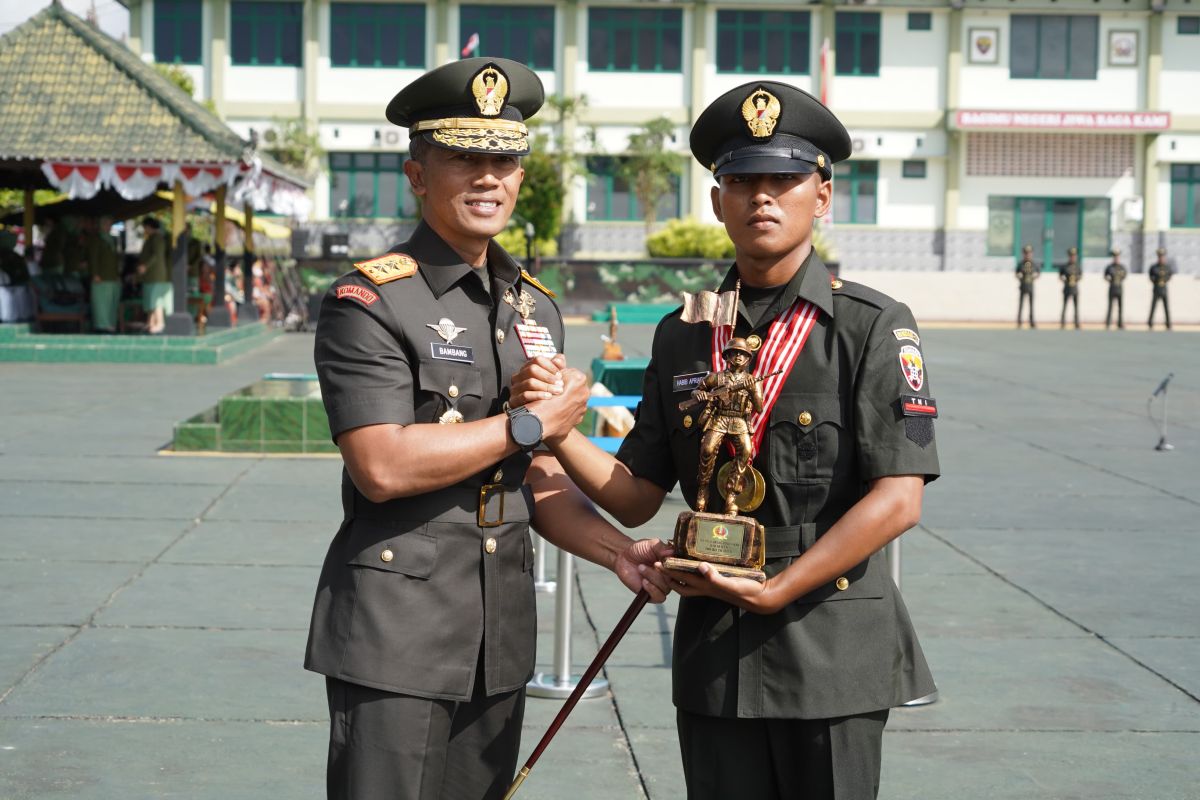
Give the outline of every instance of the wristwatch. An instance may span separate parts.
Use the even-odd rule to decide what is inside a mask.
[[[509,420],[509,428],[514,441],[524,452],[529,452],[541,443],[543,431],[541,420],[525,406],[510,408],[506,410]]]

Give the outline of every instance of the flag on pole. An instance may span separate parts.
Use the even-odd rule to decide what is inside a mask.
[[[472,33],[461,51],[461,57],[464,58],[468,57],[474,54],[478,51],[480,40],[478,33]]]
[[[831,76],[829,68],[830,41],[827,36],[823,41],[820,52],[821,100],[822,104],[828,105],[829,101]]]
[[[683,292],[683,311],[681,319],[686,323],[707,322],[714,327],[735,325],[738,299],[736,291],[727,291],[720,294],[709,291],[701,291],[695,293]]]

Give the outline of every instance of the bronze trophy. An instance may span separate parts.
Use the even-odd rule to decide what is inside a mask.
[[[763,410],[761,382],[771,375],[755,377],[748,372],[753,349],[744,338],[732,338],[722,351],[728,366],[724,370],[709,373],[688,400],[678,404],[681,411],[702,403],[704,407],[696,423],[702,431],[696,512],[682,512],[677,520],[673,542],[676,554],[663,562],[665,567],[682,571],[697,572],[701,563],[710,563],[723,575],[765,581],[765,529],[756,519],[739,515],[738,511],[752,511],[760,505],[765,495],[765,483],[761,474],[751,466],[752,436],[750,421],[753,414]],[[734,458],[718,472],[716,486],[725,503],[724,513],[712,513],[705,510],[717,455],[726,440],[733,445]]]

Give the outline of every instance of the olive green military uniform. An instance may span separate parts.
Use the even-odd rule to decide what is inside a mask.
[[[1021,326],[1021,317],[1027,300],[1028,302],[1028,314],[1029,324],[1031,328],[1035,327],[1033,303],[1034,295],[1034,282],[1040,275],[1040,268],[1030,258],[1024,258],[1017,263],[1015,272],[1019,283],[1019,300],[1017,320],[1017,327]]]
[[[86,259],[91,277],[91,294],[92,324],[97,331],[111,332],[116,330],[121,286],[118,260],[115,248],[110,238],[106,233],[91,231],[85,235],[84,244]]]
[[[1071,248],[1068,253],[1068,260],[1060,269],[1060,279],[1062,283],[1063,303],[1060,318],[1060,328],[1065,327],[1067,314],[1068,303],[1073,303],[1074,313],[1074,328],[1080,328],[1078,293],[1078,285],[1082,275],[1082,271],[1077,261],[1077,252],[1075,248]]]
[[[145,239],[139,257],[139,262],[147,267],[142,277],[143,283],[143,309],[148,313],[159,307],[166,313],[172,312],[174,307],[173,294],[173,284],[171,283],[167,260],[168,247],[166,234],[160,230],[151,230]]]
[[[409,800],[485,800],[502,797],[516,770],[526,686],[533,673],[536,633],[532,543],[528,532],[534,501],[524,478],[532,457],[520,451],[499,463],[480,463],[474,477],[440,490],[379,503],[366,499],[344,471],[341,485],[344,520],[329,549],[316,593],[305,666],[326,676],[331,725],[327,787],[329,798]],[[472,268],[423,220],[408,241],[335,281],[322,304],[315,344],[316,366],[333,437],[358,426],[472,422],[504,413],[511,377],[527,362],[530,349],[562,348],[563,322],[549,294],[494,242],[488,245],[485,268]],[[534,72],[510,60],[475,58],[444,65],[409,84],[388,105],[387,118],[433,146],[475,153],[528,154],[527,130],[521,122],[540,108],[545,95]],[[409,468],[420,471],[422,453],[412,453]]]
[[[1152,303],[1147,327],[1153,328],[1154,315],[1158,305],[1161,302],[1165,318],[1166,328],[1171,330],[1171,324],[1168,297],[1168,283],[1172,276],[1171,267],[1167,264],[1161,264],[1156,262],[1149,267],[1148,274],[1153,286]]]
[[[1114,304],[1117,310],[1117,324],[1119,329],[1124,329],[1123,316],[1123,283],[1128,274],[1126,268],[1116,259],[1121,251],[1115,249],[1112,253],[1114,260],[1106,266],[1104,276],[1109,285],[1107,310],[1106,315],[1106,328],[1111,327]]]
[[[52,228],[45,237],[39,263],[41,273],[49,274],[64,272],[64,252],[67,236],[67,231],[61,221],[55,221]]]
[[[772,616],[747,613],[712,598],[682,598],[675,631],[673,698],[680,715],[680,733],[690,798],[769,797],[777,785],[785,797],[872,798],[879,777],[878,758],[845,741],[851,727],[880,733],[889,708],[932,692],[935,686],[881,551],[847,572],[844,581],[826,584]],[[767,576],[776,575],[808,549],[864,495],[869,481],[889,475],[918,474],[930,479],[939,474],[929,396],[916,325],[908,308],[867,287],[846,282],[833,289],[826,266],[813,253],[762,317],[748,319],[744,303],[734,335],[768,337],[771,322],[798,297],[816,305],[820,314],[765,424],[769,425],[754,463],[766,479],[766,500],[752,515],[766,526]],[[692,387],[686,376],[711,370],[712,332],[708,325],[683,323],[675,311],[656,330],[636,423],[616,456],[636,474],[670,491],[678,482],[685,500],[695,503],[700,431],[689,413],[676,407]],[[748,720],[768,720],[793,742],[822,740],[821,751],[807,759],[799,746],[768,757],[766,742]],[[818,764],[835,752],[831,791],[808,794],[828,778]],[[730,271],[721,290],[732,290],[737,271]],[[754,767],[767,757],[774,774]]]

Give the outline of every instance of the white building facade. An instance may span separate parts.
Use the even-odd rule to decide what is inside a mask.
[[[1030,243],[1045,264],[1062,262],[1069,247],[1079,247],[1086,270],[1101,270],[1115,247],[1135,269],[1142,269],[1164,245],[1180,270],[1200,272],[1200,9],[1188,0],[979,0],[795,4],[776,2],[550,2],[327,0],[143,0],[131,3],[131,46],[147,60],[179,63],[195,78],[199,99],[211,99],[226,122],[241,133],[269,130],[282,120],[304,119],[319,135],[329,166],[314,187],[315,231],[347,231],[356,252],[378,250],[416,211],[400,171],[408,135],[383,120],[383,108],[396,91],[430,67],[453,60],[477,34],[479,55],[505,56],[527,63],[539,73],[549,94],[588,98],[574,137],[595,130],[591,177],[572,186],[563,241],[565,254],[608,255],[642,250],[642,212],[615,168],[630,134],[650,120],[664,116],[676,125],[674,148],[686,156],[689,126],[709,102],[728,88],[760,78],[787,81],[823,98],[850,129],[855,153],[836,170],[832,233],[843,262],[867,269],[1009,270],[1022,245]],[[709,173],[690,159],[674,193],[659,204],[660,219],[686,215],[712,222]]]

